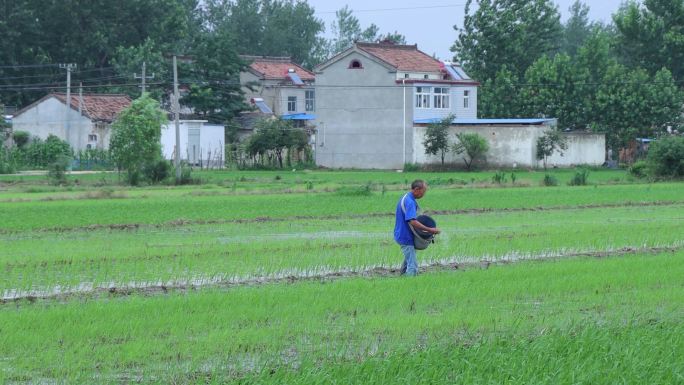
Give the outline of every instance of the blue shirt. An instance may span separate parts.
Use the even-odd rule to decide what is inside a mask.
[[[409,227],[408,222],[411,220],[416,219],[419,207],[411,191],[401,197],[397,205],[395,219],[394,238],[397,243],[401,245],[414,245],[413,234]],[[404,205],[407,213],[402,211],[401,201],[405,195]]]

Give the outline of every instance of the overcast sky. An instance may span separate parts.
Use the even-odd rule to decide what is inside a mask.
[[[360,20],[363,29],[372,23],[377,24],[382,34],[396,31],[406,36],[407,44],[418,44],[419,49],[431,55],[436,54],[438,58],[448,60],[452,59],[452,54],[449,49],[457,37],[454,25],[462,26],[465,4],[466,0],[447,1],[443,0],[426,0],[422,1],[410,0],[308,0],[309,4],[316,10],[316,16],[326,23],[326,35],[330,34],[330,27],[335,18],[335,12],[347,4],[353,11],[355,16]],[[583,2],[590,7],[589,19],[607,23],[611,21],[611,15],[616,12],[623,0],[586,0]],[[575,0],[555,0],[561,14],[561,18],[564,22],[569,14],[568,9]]]

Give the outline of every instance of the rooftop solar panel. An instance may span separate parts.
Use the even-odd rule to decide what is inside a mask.
[[[263,100],[262,98],[253,98],[252,101],[262,113],[266,113],[271,114],[273,113],[271,109],[266,104]]]
[[[299,76],[299,75],[294,72],[288,72],[288,76],[292,81],[294,84],[299,85],[303,85],[304,83]]]

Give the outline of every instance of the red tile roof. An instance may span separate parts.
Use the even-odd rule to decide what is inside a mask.
[[[289,69],[293,69],[300,78],[305,81],[315,81],[315,75],[311,72],[294,63],[288,58],[266,57],[245,57],[248,61],[252,61],[249,67],[260,76],[265,79],[276,80],[289,80],[287,74]]]
[[[99,121],[112,122],[120,112],[131,104],[131,100],[127,95],[119,94],[84,94],[83,97],[82,111],[83,115],[94,121]],[[71,93],[71,108],[75,110],[79,109],[79,95]],[[66,105],[66,94],[62,93],[55,93],[47,96],[53,96]]]
[[[357,42],[356,46],[360,49],[380,59],[396,68],[397,70],[408,71],[433,72],[442,72],[443,65],[440,61],[432,57],[417,49],[417,45],[397,45],[389,43],[363,43]]]

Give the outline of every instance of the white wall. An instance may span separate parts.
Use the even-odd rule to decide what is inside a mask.
[[[201,154],[203,164],[206,165],[207,158],[211,153],[211,165],[216,166],[217,157],[216,153],[220,154],[219,158],[225,160],[225,128],[221,125],[211,125],[202,120],[184,120],[180,122],[180,156],[182,160],[188,160],[188,156],[193,157],[188,150],[188,132],[192,129],[200,129],[200,134],[199,149],[196,150],[198,156]],[[175,140],[175,126],[174,122],[169,122],[161,127],[161,136],[162,152],[165,159],[174,159]]]
[[[490,147],[487,157],[487,164],[492,167],[511,167],[515,166],[524,167],[542,167],[542,162],[536,160],[536,140],[547,130],[552,128],[547,125],[461,125],[449,127],[449,139],[451,143],[456,143],[455,134],[462,132],[477,133],[486,139]],[[555,154],[548,161],[548,166],[571,166],[580,164],[595,165],[603,164],[605,157],[605,136],[598,134],[567,134],[568,140],[568,148],[563,157]],[[426,127],[414,127],[414,163],[441,163],[440,155],[426,155],[423,144]],[[450,152],[445,155],[445,162],[463,164],[462,156]]]
[[[567,138],[568,149],[564,151],[562,156],[558,153],[554,153],[547,161],[547,166],[555,166],[564,167],[578,165],[588,165],[601,166],[605,161],[606,156],[605,147],[605,135],[601,134],[571,133],[567,133],[563,135]],[[539,166],[543,166],[543,162],[539,162]]]
[[[31,136],[36,136],[42,139],[46,139],[50,135],[54,135],[68,142],[75,151],[83,150],[88,145],[88,134],[98,134],[98,148],[108,148],[110,132],[109,125],[107,125],[107,129],[102,132],[95,132],[94,124],[87,118],[79,115],[77,111],[70,109],[68,117],[69,121],[69,134],[67,138],[65,127],[65,113],[66,105],[62,103],[52,96],[28,109],[19,115],[14,117],[12,121],[13,132],[24,131],[29,132]]]

